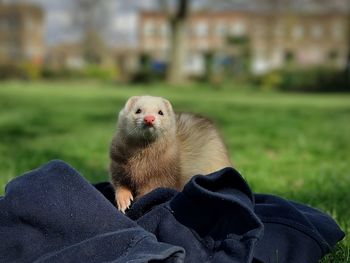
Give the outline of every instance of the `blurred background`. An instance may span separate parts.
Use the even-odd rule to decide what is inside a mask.
[[[182,83],[187,80],[204,81],[219,85],[234,80],[254,85],[264,89],[319,91],[349,91],[350,60],[349,49],[349,3],[345,0],[328,1],[324,0],[300,0],[296,1],[278,0],[221,0],[217,1],[201,0],[159,1],[155,0],[139,1],[105,0],[101,1],[85,0],[63,1],[48,0],[0,0],[0,79],[17,78],[30,79],[82,78],[86,77],[109,79],[121,82],[147,82],[163,80],[173,83]]]
[[[346,238],[323,262],[348,262],[350,257],[350,114],[350,4],[348,0],[159,0],[0,0],[0,196],[5,192],[5,185],[16,176],[35,168],[52,159],[61,159],[72,165],[90,182],[108,181],[109,147],[114,132],[117,114],[129,96],[146,94],[166,97],[171,101],[175,110],[195,112],[211,118],[217,125],[226,143],[234,165],[243,175],[255,192],[271,193],[311,205],[330,214],[347,234]]]

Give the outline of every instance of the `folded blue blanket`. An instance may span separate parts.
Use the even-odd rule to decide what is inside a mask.
[[[61,161],[52,161],[47,164],[12,180],[6,187],[5,197],[0,197],[0,262],[221,262],[317,262],[339,241],[343,238],[344,234],[333,219],[319,210],[274,196],[261,194],[254,195],[247,184],[235,169],[227,168],[206,176],[194,176],[181,192],[163,188],[157,189],[136,201],[126,215],[119,212],[113,204],[114,196],[113,189],[109,183],[101,183],[94,186],[89,183],[67,164]]]

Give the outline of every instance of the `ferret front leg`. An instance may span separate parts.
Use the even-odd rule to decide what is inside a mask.
[[[133,202],[133,197],[131,189],[125,186],[118,186],[116,189],[115,194],[115,198],[118,209],[119,210],[123,213],[130,207],[132,200]]]
[[[155,186],[145,186],[143,187],[137,191],[137,194],[136,199],[137,199],[147,194],[152,191],[156,188],[158,187]]]

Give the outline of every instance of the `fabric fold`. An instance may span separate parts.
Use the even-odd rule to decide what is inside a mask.
[[[238,172],[232,168],[226,168],[206,176],[200,175],[194,176],[181,192],[164,188],[158,188],[136,201],[126,215],[119,212],[114,205],[114,191],[110,183],[101,183],[94,186],[89,183],[75,170],[64,162],[56,160],[14,179],[6,187],[5,196],[0,197],[0,262],[7,262],[155,262],[212,262],[216,263],[235,262],[301,262],[316,263],[344,237],[344,233],[329,215],[314,208],[275,196],[264,194],[253,194],[248,185]]]
[[[176,194],[167,202],[162,205],[155,206],[150,210],[137,219],[137,223],[147,230],[155,234],[160,241],[184,247],[186,254],[186,262],[252,262],[255,243],[263,232],[263,226],[259,219],[254,213],[254,199],[249,187],[237,171],[232,168],[227,168],[206,176],[199,175],[194,176],[181,193]],[[128,214],[134,215],[136,210],[147,210],[142,207],[147,207],[150,199],[154,199],[154,195],[166,197],[166,189],[158,189],[143,198],[131,208]]]
[[[62,161],[52,161],[47,164],[22,176],[16,178],[7,185],[5,195],[0,201],[0,248],[1,262],[60,262],[146,262],[150,260],[175,259],[169,262],[177,262],[178,258],[184,258],[185,253],[182,248],[158,242],[153,234],[146,231],[120,212],[98,191],[71,167]]]

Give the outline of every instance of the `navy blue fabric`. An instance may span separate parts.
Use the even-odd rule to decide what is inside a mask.
[[[59,161],[53,161],[39,168],[15,179],[8,184],[5,191],[5,196],[0,199],[0,262],[136,262],[146,262],[152,260],[169,260],[165,262],[182,262],[185,255],[183,248],[158,242],[153,234],[143,229],[134,222],[122,214],[98,191],[72,168],[63,162]]]
[[[181,193],[170,189],[160,188],[155,190],[136,201],[125,216],[114,207],[114,193],[110,183],[100,183],[94,187],[76,172],[72,167],[61,161],[52,161],[45,165],[13,180],[7,185],[4,197],[0,197],[0,262],[236,262],[316,262],[332,249],[336,243],[343,238],[344,234],[333,219],[319,210],[271,195],[259,194],[254,195],[239,173],[230,167],[206,176],[194,176]]]

